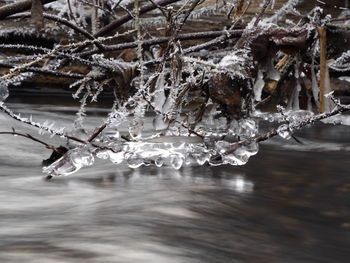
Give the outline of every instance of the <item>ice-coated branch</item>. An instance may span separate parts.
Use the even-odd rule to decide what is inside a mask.
[[[3,102],[0,102],[0,111],[1,111],[9,116],[15,120],[20,121],[18,122],[24,123],[37,128],[39,129],[39,133],[44,133],[44,132],[77,142],[82,145],[90,145],[94,147],[95,148],[102,150],[109,150],[113,152],[116,151],[111,147],[103,145],[99,145],[94,143],[90,143],[90,142],[68,134],[64,132],[64,127],[60,129],[54,129],[53,127],[53,123],[50,125],[46,122],[42,124],[37,122],[33,121],[31,117],[29,118],[22,117],[18,114],[15,113],[7,107],[5,105]],[[35,141],[39,142],[39,140],[32,139],[35,138],[31,136],[30,140],[31,139]],[[42,142],[39,143],[43,144]]]
[[[335,108],[332,111],[323,113],[302,119],[298,121],[293,122],[288,125],[281,125],[278,129],[274,129],[262,135],[256,137],[252,139],[243,140],[232,144],[222,155],[227,155],[232,153],[236,151],[240,147],[248,145],[254,142],[257,143],[262,142],[280,134],[287,133],[291,134],[296,131],[301,129],[306,126],[322,120],[350,110],[350,105],[344,105],[340,103],[333,99],[337,103]],[[219,156],[215,156],[215,158],[219,158]]]

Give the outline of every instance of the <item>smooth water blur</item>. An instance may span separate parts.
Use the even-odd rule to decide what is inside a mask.
[[[260,152],[244,166],[194,167],[180,169],[148,167],[133,169],[100,160],[92,167],[84,168],[72,176],[55,178],[48,182],[42,179],[40,162],[51,154],[39,144],[26,139],[4,135],[0,135],[0,262],[64,263],[69,262],[189,262],[348,262],[350,255],[350,144],[349,127],[320,124],[296,134],[304,145],[278,138],[262,145]],[[8,106],[18,112],[30,114],[37,120],[54,119],[57,125],[68,125],[74,118],[75,107],[20,104],[13,104]],[[39,136],[35,129],[19,124],[0,113],[0,131],[9,131],[12,127]],[[105,116],[106,110],[93,108],[86,123],[91,127],[98,124],[101,116]],[[46,141],[54,140],[57,145],[61,144],[58,139],[45,136]]]

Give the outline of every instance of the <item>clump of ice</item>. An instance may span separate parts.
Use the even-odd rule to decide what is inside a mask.
[[[283,124],[279,126],[277,130],[278,135],[284,139],[288,139],[287,140],[291,138],[292,134],[292,133],[288,124]]]
[[[87,166],[91,166],[94,162],[94,156],[91,150],[87,145],[83,147],[78,147],[69,151],[62,157],[58,160],[49,166],[43,168],[43,172],[51,176],[66,176],[75,173],[83,167]]]

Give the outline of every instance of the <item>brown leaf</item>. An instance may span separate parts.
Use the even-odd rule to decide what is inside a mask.
[[[210,98],[220,104],[223,112],[226,117],[230,119],[234,118],[239,119],[241,116],[241,94],[239,84],[229,76],[222,73],[217,74],[211,79],[209,87],[209,94]]]

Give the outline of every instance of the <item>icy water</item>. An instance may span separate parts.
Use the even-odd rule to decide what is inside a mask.
[[[49,151],[28,140],[4,135],[0,135],[0,262],[56,263],[79,262],[118,262],[190,263],[209,262],[350,262],[350,128],[345,126],[332,126],[320,124],[297,135],[304,145],[278,139],[262,145],[260,152],[244,167],[195,167],[180,169],[143,167],[136,170],[99,161],[95,166],[83,169],[76,174],[47,181],[43,180],[40,163],[50,155]],[[65,126],[73,119],[76,108],[72,107],[20,104],[9,104],[15,111],[33,115],[38,120],[52,119]],[[39,135],[34,129],[20,125],[0,113],[0,131],[9,131],[13,125],[17,130]],[[94,115],[87,119],[90,126],[99,122],[98,115],[105,114],[104,110],[95,108],[91,111]]]

